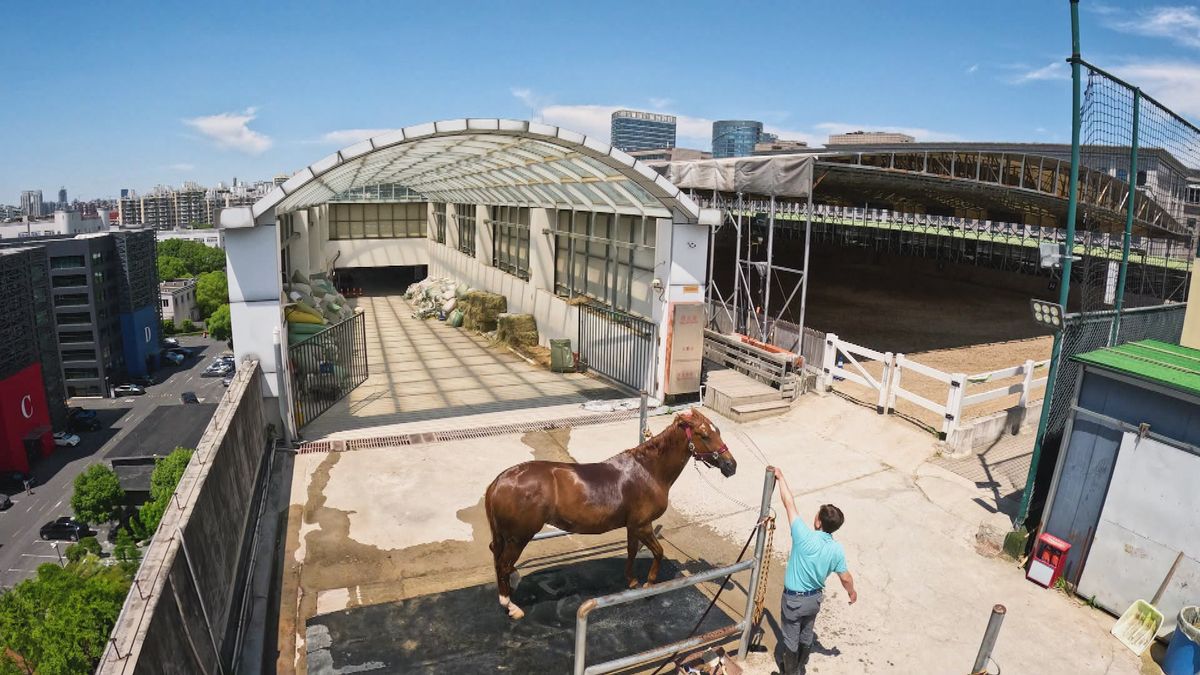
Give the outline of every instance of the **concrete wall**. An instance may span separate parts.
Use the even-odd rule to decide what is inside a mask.
[[[568,338],[576,343],[578,326],[578,309],[551,292],[509,274],[449,247],[429,240],[427,257],[430,276],[444,276],[453,278],[476,288],[501,294],[507,298],[509,313],[525,313],[533,315],[537,323],[540,343],[547,346],[550,338]]]
[[[403,239],[393,239],[334,240],[324,243],[326,259],[336,259],[334,266],[338,268],[351,268],[423,265],[429,264],[429,255],[427,247],[430,241],[425,238],[418,237]]]
[[[142,673],[148,674],[217,672],[218,662],[230,673],[240,615],[255,516],[265,484],[261,477],[270,448],[264,406],[261,371],[256,362],[244,362],[221,402],[175,492],[175,506],[168,508],[138,571],[97,672],[106,675]]]

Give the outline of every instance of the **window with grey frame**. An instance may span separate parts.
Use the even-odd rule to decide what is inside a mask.
[[[649,317],[651,312],[651,283],[653,278],[656,219],[652,217],[598,212],[561,210],[557,212],[555,223],[555,293],[563,297],[584,296],[615,309]]]
[[[446,244],[446,203],[433,203],[433,211],[435,240],[437,243]]]
[[[457,250],[472,257],[476,257],[476,207],[472,204],[461,204],[455,204],[455,218],[458,234]]]
[[[530,207],[506,206],[493,206],[491,210],[491,220],[493,231],[493,266],[505,272],[524,280],[529,280],[530,238]]]
[[[387,203],[345,203],[335,202],[329,204],[330,240],[339,240],[393,238],[421,238],[426,236],[426,205],[422,203],[407,202]]]

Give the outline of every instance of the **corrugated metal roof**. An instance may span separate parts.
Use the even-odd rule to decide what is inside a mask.
[[[1154,340],[1144,340],[1096,350],[1072,357],[1079,362],[1127,374],[1171,388],[1200,396],[1200,350]]]

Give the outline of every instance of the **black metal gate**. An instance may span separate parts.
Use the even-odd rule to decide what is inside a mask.
[[[608,308],[592,305],[580,305],[579,311],[578,344],[580,361],[588,367],[610,378],[635,390],[652,389],[656,328],[655,324],[641,317]]]
[[[298,429],[310,422],[367,379],[368,367],[363,313],[360,313],[288,347],[294,412]]]

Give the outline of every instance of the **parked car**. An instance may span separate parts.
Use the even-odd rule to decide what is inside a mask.
[[[171,337],[167,337],[162,340],[163,344],[169,347],[180,347],[180,344],[176,338]]]
[[[96,410],[90,410],[77,407],[73,407],[68,409],[68,417],[73,420],[78,420],[82,421],[96,418],[97,414]]]
[[[235,369],[232,363],[217,360],[206,367],[201,376],[218,376],[223,377],[232,374]]]
[[[187,392],[183,392],[180,396],[181,402],[184,404],[198,404],[199,400],[197,396],[194,392],[189,391]]]
[[[85,432],[96,431],[100,429],[102,425],[98,419],[94,417],[88,418],[83,418],[75,417],[68,420],[68,429],[73,432]]]
[[[0,511],[7,510],[13,506],[13,502],[8,494],[0,493]]]
[[[145,390],[143,387],[133,384],[123,384],[114,388],[114,396],[122,396],[141,395],[145,394]]]
[[[132,383],[137,384],[141,386],[146,387],[156,384],[156,382],[153,377],[147,375],[132,378],[131,381]]]
[[[68,432],[56,432],[53,435],[55,445],[61,447],[74,447],[78,445],[81,440],[79,436]]]
[[[222,380],[222,385],[225,387],[229,387],[232,381],[233,377],[232,375],[226,375]]]
[[[176,354],[186,359],[192,356],[191,351],[185,348],[179,347],[167,349],[168,354]]]
[[[85,524],[79,522],[70,517],[63,516],[42,526],[40,530],[40,535],[43,540],[55,539],[77,541],[83,537],[87,536],[90,531]]]
[[[176,365],[179,365],[183,363],[184,359],[182,355],[172,352],[167,352],[163,354],[163,358],[167,360]]]

